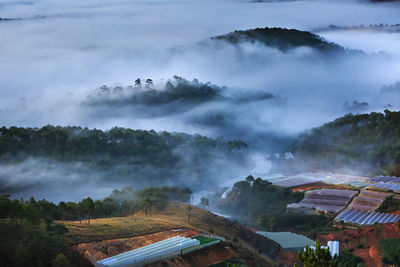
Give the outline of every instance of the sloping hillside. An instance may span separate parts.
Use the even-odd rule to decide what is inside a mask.
[[[280,252],[280,246],[272,241],[256,234],[248,229],[227,219],[213,214],[205,210],[191,206],[190,215],[186,204],[178,202],[171,202],[163,213],[150,216],[140,213],[127,217],[98,219],[92,220],[90,225],[86,224],[80,224],[79,221],[69,222],[64,222],[69,231],[65,238],[71,246],[76,246],[80,243],[85,243],[127,237],[142,236],[147,234],[159,232],[170,229],[180,229],[182,228],[211,233],[226,238],[226,242],[235,252],[239,258],[244,259],[250,265],[259,263],[263,266],[273,266],[272,260],[274,260]]]
[[[358,115],[349,114],[303,134],[300,138],[296,151],[297,157],[307,162],[315,169],[336,170],[348,168],[363,174],[377,174],[394,175],[396,176],[400,174],[400,145],[399,141],[400,137],[399,125],[400,119],[400,112],[392,112],[386,109],[384,113],[356,114]]]

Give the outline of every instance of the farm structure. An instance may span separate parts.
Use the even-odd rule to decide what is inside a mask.
[[[390,191],[398,193],[400,193],[400,183],[390,182],[379,182],[372,184],[367,187],[370,189],[384,191]]]
[[[399,183],[400,185],[400,177],[390,176],[378,176],[368,179],[368,182],[374,183],[383,182]]]
[[[313,246],[317,243],[313,240],[305,236],[289,232],[270,232],[258,231],[256,233],[272,240],[279,244],[284,250],[289,251],[296,251],[302,250],[304,249],[306,245]]]
[[[192,238],[184,237],[179,235],[155,243],[120,254],[98,261],[94,266],[109,266],[113,267],[132,266],[140,266],[171,258],[175,256],[181,255],[216,244],[220,242],[218,239],[208,238],[200,236]]]
[[[346,207],[351,200],[358,192],[353,190],[327,189],[321,189],[317,190],[310,190],[305,192],[304,198],[301,202],[297,203],[287,204],[287,210],[293,212],[297,212],[309,214],[324,214],[330,216],[332,216],[338,213]]]
[[[382,192],[370,190],[364,190],[366,189],[362,190],[361,190],[360,194],[354,198],[352,202],[349,204],[349,208],[367,211],[374,211],[379,208],[386,198],[391,196],[393,195],[392,193]]]
[[[344,184],[356,186],[366,186],[369,184],[366,182],[368,178],[364,177],[348,175],[332,173],[316,172],[309,172],[307,173],[303,173],[294,175],[286,176],[282,176],[271,178],[265,177],[268,181],[276,185],[286,187],[292,187],[309,184],[317,183],[321,182],[329,184]]]
[[[353,209],[349,208],[341,212],[335,219],[335,221],[353,224],[362,225],[372,225],[376,223],[382,224],[387,223],[395,223],[400,219],[400,215],[388,213],[384,213],[362,210]]]

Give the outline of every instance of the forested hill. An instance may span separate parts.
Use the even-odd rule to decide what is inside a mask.
[[[348,168],[368,174],[368,172],[376,174],[383,173],[389,175],[400,175],[400,112],[393,112],[387,110],[383,113],[357,114],[358,115],[349,114],[326,124],[318,128],[313,129],[309,132],[302,134],[296,150],[298,157],[311,161],[315,168],[331,169],[340,168]]]
[[[113,187],[129,185],[138,189],[152,185],[175,185],[200,189],[216,186],[232,176],[237,171],[242,168],[246,168],[248,153],[247,144],[238,140],[228,141],[221,137],[214,139],[199,135],[190,135],[182,133],[174,133],[137,130],[122,128],[113,128],[107,131],[77,127],[62,127],[46,126],[42,128],[30,128],[4,127],[0,128],[0,167],[4,170],[0,178],[0,193],[19,193],[29,190],[30,194],[34,194],[34,189],[38,187],[51,191],[52,187],[73,186],[77,183],[87,184],[92,183],[106,187]]]
[[[100,164],[110,163],[127,159],[132,163],[150,164],[159,167],[176,166],[181,160],[179,151],[190,152],[194,157],[201,156],[205,160],[214,152],[239,156],[247,150],[247,144],[238,140],[226,141],[222,138],[214,139],[198,135],[190,135],[182,133],[155,132],[154,130],[135,130],[115,127],[107,131],[77,127],[62,127],[47,126],[40,128],[32,128],[4,127],[0,128],[0,159],[4,160],[12,158],[39,157],[49,157],[64,161],[93,161]]]
[[[226,41],[233,44],[237,44],[244,41],[253,42],[259,42],[268,46],[274,47],[284,51],[286,51],[293,48],[307,46],[316,49],[322,52],[345,52],[344,48],[334,43],[328,42],[318,35],[305,31],[300,31],[295,29],[275,28],[267,28],[259,28],[242,31],[235,31],[228,34],[214,37],[211,39]]]

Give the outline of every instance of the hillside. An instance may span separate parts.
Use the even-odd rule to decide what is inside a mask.
[[[356,114],[358,115],[349,114],[312,130],[301,135],[295,151],[296,151],[297,157],[302,159],[308,168],[329,170],[350,169],[361,174],[374,174],[400,175],[400,127],[400,112],[392,112],[386,109],[384,113]]]
[[[214,40],[219,40],[228,42],[233,44],[237,44],[243,42],[250,42],[252,43],[259,42],[267,46],[274,47],[284,51],[299,47],[310,47],[322,52],[343,52],[346,50],[337,44],[328,42],[321,37],[312,33],[305,31],[300,31],[295,29],[275,28],[267,28],[259,28],[241,31],[235,31],[228,34],[218,36],[211,38]]]
[[[196,207],[192,207],[191,215],[188,223],[187,204],[176,202],[171,202],[165,210],[157,215],[147,216],[141,212],[128,217],[96,219],[92,220],[90,225],[86,224],[80,224],[79,221],[69,222],[63,222],[69,231],[64,237],[67,243],[71,246],[77,246],[82,243],[99,242],[106,244],[108,240],[137,237],[160,232],[170,229],[191,229],[204,232],[212,233],[219,236],[225,237],[227,245],[233,249],[240,259],[244,259],[250,266],[254,265],[258,263],[264,266],[273,266],[270,259],[275,259],[280,252],[280,247],[274,242],[256,234],[248,229],[227,219],[213,214],[207,211]],[[253,252],[255,251],[262,251],[261,256]],[[90,244],[85,244],[86,249],[90,249]]]

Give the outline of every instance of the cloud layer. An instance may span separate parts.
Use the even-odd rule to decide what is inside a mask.
[[[397,49],[400,39],[400,33],[368,32],[355,33],[347,29],[318,32],[327,40],[349,48],[363,50],[366,54],[361,55],[322,57],[312,49],[303,47],[284,52],[258,43],[243,42],[237,45],[213,42],[210,37],[234,31],[260,27],[283,27],[308,30],[325,28],[332,24],[344,27],[365,24],[398,23],[399,4],[371,4],[360,1],[306,1],[257,3],[250,1],[226,0],[220,1],[198,0],[191,1],[175,0],[132,1],[128,0],[94,0],[90,1],[72,0],[47,0],[17,1],[5,0],[0,3],[1,18],[22,18],[14,21],[0,21],[0,124],[9,126],[75,125],[108,129],[115,126],[206,134],[210,136],[227,135],[231,138],[242,138],[255,145],[273,136],[294,136],[305,129],[317,126],[349,111],[350,103],[365,103],[363,111],[380,111],[388,107],[400,109],[400,102],[397,91],[387,91],[381,87],[393,84],[400,79],[400,54]],[[124,107],[89,107],[83,104],[91,93],[102,85],[127,87],[138,78],[152,78],[156,84],[162,84],[175,75],[191,80],[196,78],[205,83],[210,82],[219,86],[226,86],[225,96],[251,97],[258,93],[271,94],[279,100],[276,104],[269,100],[244,102],[213,101],[194,106],[184,112],[162,116],[151,116],[135,109]],[[253,146],[264,152],[275,150],[264,143],[264,146]]]

